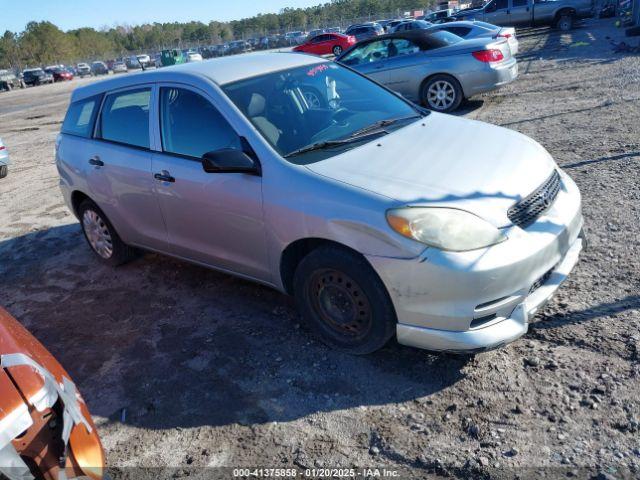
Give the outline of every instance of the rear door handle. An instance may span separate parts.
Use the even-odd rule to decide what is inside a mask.
[[[173,183],[175,182],[175,178],[171,176],[169,172],[165,170],[163,170],[163,171],[154,175],[154,179],[165,182]]]
[[[89,159],[89,164],[93,166],[99,167],[103,167],[105,165],[103,161],[101,160],[99,156],[95,156]]]

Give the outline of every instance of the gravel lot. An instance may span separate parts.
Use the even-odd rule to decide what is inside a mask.
[[[151,254],[115,271],[99,264],[85,243],[76,220],[61,202],[53,156],[54,141],[71,91],[84,80],[0,94],[0,134],[16,163],[0,185],[0,303],[23,322],[70,371],[96,418],[113,478],[138,477],[144,472],[127,467],[177,467],[164,473],[171,476],[202,475],[201,467],[385,467],[398,470],[401,477],[541,478],[571,477],[636,478],[640,475],[640,226],[640,57],[613,53],[606,37],[623,38],[610,22],[592,22],[566,35],[544,29],[521,32],[520,77],[513,85],[468,103],[461,114],[521,131],[539,141],[574,178],[583,192],[589,247],[570,279],[538,318],[525,338],[503,349],[466,358],[437,355],[392,344],[372,356],[354,357],[338,354],[313,341],[297,317],[291,300],[269,289],[211,271]],[[229,471],[211,469],[205,476],[231,476]]]

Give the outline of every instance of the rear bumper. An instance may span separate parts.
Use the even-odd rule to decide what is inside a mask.
[[[518,77],[518,65],[514,56],[510,60],[496,65],[489,65],[484,69],[471,77],[469,82],[463,87],[466,98],[491,91],[513,82]]]
[[[527,332],[529,320],[546,304],[560,286],[567,279],[569,274],[578,262],[579,255],[583,248],[583,238],[578,238],[571,247],[562,260],[553,271],[545,283],[519,303],[515,307],[508,317],[492,323],[487,327],[461,332],[433,329],[400,324],[397,325],[397,338],[399,343],[429,350],[462,353],[469,353],[494,349],[514,341]]]

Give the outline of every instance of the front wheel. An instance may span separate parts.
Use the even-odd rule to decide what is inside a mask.
[[[346,249],[329,246],[319,248],[313,251],[302,260],[294,275],[294,295],[299,310],[305,321],[324,343],[337,350],[352,354],[367,354],[382,348],[394,334],[397,321],[392,302],[384,285],[376,273],[363,257]]]
[[[87,199],[80,204],[78,211],[83,232],[87,241],[94,252],[102,262],[112,266],[117,266],[125,263],[135,258],[137,251],[123,242],[102,210],[92,201]]]
[[[573,27],[573,17],[570,15],[561,15],[558,20],[557,24],[557,28],[562,31],[568,31],[572,29]]]
[[[8,173],[8,166],[6,165],[0,165],[0,179],[7,177]]]
[[[334,46],[332,51],[333,51],[334,56],[338,57],[339,56],[342,54],[343,50],[343,48],[339,45],[335,45],[337,46]]]
[[[463,99],[463,94],[459,82],[454,78],[445,74],[440,74],[432,77],[423,85],[421,95],[422,102],[424,106],[432,110],[445,113],[451,112],[458,108]]]

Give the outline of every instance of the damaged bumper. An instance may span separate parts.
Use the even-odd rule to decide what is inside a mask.
[[[86,405],[68,375],[46,349],[6,312],[0,308],[0,473],[10,480],[26,480],[35,478],[54,479],[88,478],[103,479],[104,455],[100,441]]]
[[[515,340],[527,332],[529,321],[553,295],[575,266],[584,244],[582,234],[583,221],[579,191],[571,179],[563,174],[563,187],[551,209],[525,230],[513,226],[505,231],[509,240],[489,248],[470,252],[447,252],[429,248],[417,259],[404,259],[368,256],[369,261],[385,284],[393,302],[398,319],[397,336],[399,343],[435,351],[470,352],[496,348]]]
[[[503,305],[513,309],[507,318],[499,317],[495,314],[487,315],[492,318],[484,325],[465,331],[451,331],[397,324],[397,338],[399,343],[435,351],[443,351],[459,353],[470,353],[498,348],[519,338],[527,332],[529,320],[546,304],[560,286],[567,279],[569,274],[578,261],[579,255],[583,248],[583,239],[578,237],[563,259],[550,273],[546,281],[524,298],[517,296],[505,299]]]

